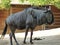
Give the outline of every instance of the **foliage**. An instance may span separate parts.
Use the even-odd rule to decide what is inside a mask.
[[[28,2],[32,5],[54,5],[59,8],[60,8],[60,0],[27,0],[25,1],[30,1]],[[22,0],[23,4],[25,0]]]
[[[10,7],[10,0],[1,0],[0,7],[0,9],[9,9]]]
[[[24,0],[18,0],[23,3],[24,3]]]
[[[60,8],[60,0],[19,0],[21,4],[22,3],[29,1],[27,2],[32,5],[38,5],[36,6],[41,5],[54,5],[59,8]],[[11,0],[1,0],[0,7],[0,9],[9,9],[10,8],[10,4]]]
[[[60,9],[60,1],[56,2],[53,4]]]

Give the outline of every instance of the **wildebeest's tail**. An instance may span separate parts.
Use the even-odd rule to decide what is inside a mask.
[[[6,34],[8,25],[5,23],[5,26],[1,36],[1,39],[4,38],[5,34]]]

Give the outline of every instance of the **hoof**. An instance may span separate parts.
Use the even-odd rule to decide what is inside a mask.
[[[23,43],[26,44],[25,40]]]
[[[32,44],[33,44],[33,42],[29,42]]]
[[[31,44],[34,44],[32,43],[34,42],[30,41]]]

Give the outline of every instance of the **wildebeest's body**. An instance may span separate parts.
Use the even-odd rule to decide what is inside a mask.
[[[26,23],[25,25],[27,16],[25,12],[23,11],[24,12],[19,12],[11,15],[8,17],[6,21],[8,25],[10,25],[14,26],[19,29],[23,27],[23,26],[26,27]]]
[[[51,18],[49,23],[48,18],[50,16],[50,11],[45,10],[41,10],[30,8],[28,8],[20,12],[10,15],[6,20],[6,25],[4,30],[2,34],[3,35],[5,35],[7,30],[7,26],[9,26],[11,30],[10,37],[11,42],[10,40],[11,44],[12,45],[13,45],[12,42],[12,37],[13,37],[17,45],[18,45],[18,43],[16,39],[14,34],[16,29],[26,29],[25,38],[24,39],[24,43],[27,43],[25,42],[26,38],[26,37],[28,33],[29,27],[31,29],[31,33],[30,42],[33,43],[32,41],[33,29],[38,25],[47,24],[51,23],[49,24],[53,23],[54,20],[52,19],[54,19],[52,15],[53,15],[51,12]],[[48,15],[49,13],[49,16],[46,15]]]

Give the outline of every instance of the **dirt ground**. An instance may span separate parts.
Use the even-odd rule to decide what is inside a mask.
[[[38,34],[33,35],[33,42],[34,42],[34,44],[30,44],[30,40],[29,37],[27,37],[27,40],[26,40],[27,44],[23,44],[23,40],[24,40],[24,35],[22,36],[19,34],[20,36],[16,35],[16,38],[19,44],[19,45],[60,45],[60,31],[58,30],[57,31],[54,29],[53,33],[51,30],[50,31],[46,31],[46,32],[44,31],[44,32],[40,32],[40,34],[45,33],[43,34],[44,36],[41,35],[38,35],[39,33]],[[10,45],[10,40],[9,37],[6,36],[3,40],[2,39],[0,39],[0,45]],[[41,38],[42,40],[34,40],[35,37],[38,37]],[[16,44],[13,38],[13,45],[16,45]],[[47,32],[50,32],[50,34],[49,34],[50,36],[47,36],[46,34],[48,34]],[[55,35],[55,34],[57,34]],[[60,29],[60,28],[59,28]],[[37,32],[36,33],[37,33]],[[45,35],[44,34],[45,34]],[[51,34],[51,35],[50,34]],[[54,34],[54,35],[53,34]],[[36,36],[35,36],[36,35]],[[46,35],[46,36],[45,36]]]
[[[29,39],[28,37],[26,41],[27,43],[28,44],[23,44],[23,38],[17,38],[17,42],[18,41],[20,45],[60,45],[60,35],[55,35],[57,36],[52,36],[40,37],[42,40],[33,40],[34,44],[30,44]],[[10,41],[8,37],[8,39],[6,38],[2,40],[0,38],[0,45],[10,45]],[[16,45],[14,40],[13,39],[13,44]]]

